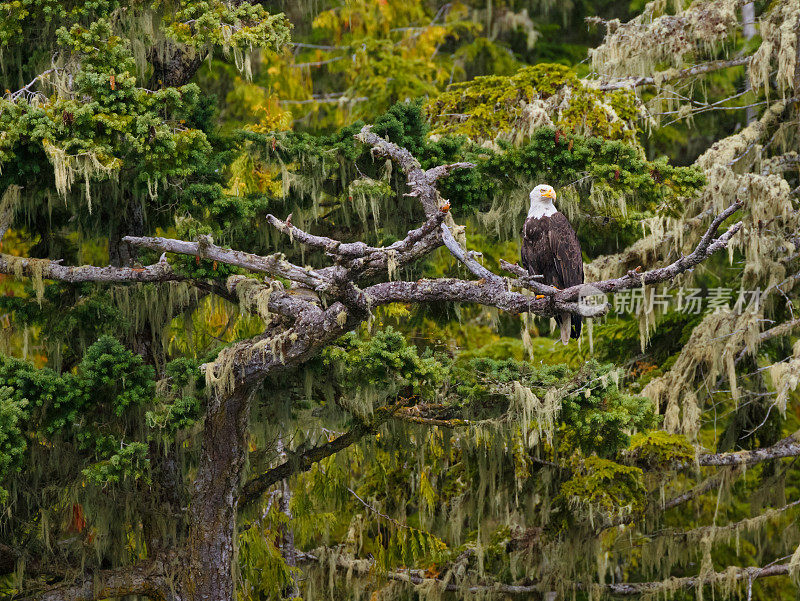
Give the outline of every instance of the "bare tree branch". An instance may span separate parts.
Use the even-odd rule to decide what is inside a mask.
[[[579,583],[572,585],[576,590],[586,590],[597,587],[613,595],[637,595],[694,588],[698,586],[708,585],[729,580],[753,580],[772,576],[787,575],[789,571],[789,563],[757,567],[733,568],[734,573],[724,572],[712,572],[701,577],[697,576],[674,578],[660,582],[620,583],[601,585],[590,585]],[[543,593],[542,587],[537,584],[507,584],[496,582],[481,584],[461,584],[453,582],[446,582],[441,579],[427,577],[423,570],[407,569],[391,571],[383,574],[386,579],[416,585],[429,584],[438,590],[451,592],[470,593],[494,593],[499,595]],[[336,568],[360,575],[372,574],[374,569],[373,560],[353,558],[338,552],[335,563]],[[321,553],[300,553],[298,559],[305,562],[317,562]],[[336,553],[337,549],[324,554],[327,558],[331,552]]]
[[[517,275],[517,279],[508,281],[510,286],[529,289],[541,295],[552,296],[558,292],[558,288],[536,281],[544,276],[538,275],[530,275],[527,270],[517,264],[512,264],[500,258],[500,267],[504,270]]]
[[[449,208],[449,204],[444,205],[435,185],[436,181],[455,169],[462,168],[473,168],[474,164],[465,162],[438,166],[425,171],[409,151],[372,133],[370,126],[365,126],[355,138],[372,146],[373,155],[386,156],[398,163],[407,175],[408,184],[411,190],[407,195],[418,198],[429,219],[438,209]],[[487,281],[502,282],[502,278],[488,270],[475,260],[473,255],[461,246],[453,235],[451,228],[456,227],[451,217],[440,225],[443,242],[457,260],[463,263],[474,275]]]
[[[800,442],[786,442],[783,441],[770,447],[762,448],[746,451],[712,454],[704,454],[699,456],[698,460],[699,466],[721,466],[744,465],[750,466],[762,462],[777,459],[800,456]]]
[[[415,282],[401,281],[381,283],[368,287],[365,291],[374,305],[387,304],[395,302],[407,303],[412,302],[422,303],[437,302],[472,302],[488,306],[493,306],[513,314],[528,312],[550,317],[559,311],[567,311],[580,314],[586,317],[593,317],[603,314],[607,311],[607,306],[603,305],[594,306],[562,301],[555,302],[552,297],[545,299],[536,299],[532,296],[506,290],[503,279],[500,284],[483,280],[472,281],[444,278],[422,279]]]
[[[347,58],[344,56],[338,56],[332,58],[318,61],[302,63],[297,63],[290,65],[293,69],[294,68],[317,67],[332,63]]]
[[[775,517],[800,505],[800,500],[796,500],[774,510],[769,510],[769,514],[763,514],[754,518],[746,518],[742,520],[723,525],[718,525],[702,526],[688,530],[684,530],[673,528],[666,529],[642,535],[641,538],[646,539],[654,539],[658,537],[668,537],[683,541],[690,540],[699,540],[703,535],[711,533],[729,532],[733,533],[745,527],[755,519],[766,517]]]
[[[631,271],[622,277],[589,284],[604,294],[642,286],[654,284],[673,279],[679,274],[691,269],[719,250],[726,248],[731,238],[741,229],[742,223],[738,222],[732,225],[726,232],[715,239],[716,232],[723,222],[741,208],[742,202],[736,202],[715,218],[691,254],[682,257],[669,265],[642,273]],[[558,301],[570,301],[578,299],[583,290],[580,284],[559,292],[553,297]]]
[[[362,242],[345,243],[323,236],[312,235],[291,224],[290,215],[285,222],[271,215],[267,215],[268,221],[280,231],[290,236],[290,238],[308,246],[323,249],[328,256],[349,269],[351,277],[356,281],[362,278],[370,278],[388,273],[391,267],[395,268],[407,265],[427,254],[442,244],[439,228],[447,216],[448,211],[445,207],[433,213],[421,227],[409,231],[405,238],[385,247],[371,247]],[[322,268],[319,273],[326,276],[330,273],[331,268]]]
[[[194,242],[154,237],[125,237],[124,241],[135,246],[202,257],[259,272],[264,272],[287,278],[317,290],[333,293],[346,305],[344,322],[354,324],[355,315],[348,314],[347,309],[369,313],[368,305],[396,302],[473,302],[496,307],[512,313],[530,312],[545,316],[566,311],[592,317],[605,313],[608,305],[591,306],[578,302],[585,288],[581,285],[549,295],[547,299],[537,299],[507,290],[506,280],[482,267],[455,241],[443,220],[449,217],[449,206],[442,204],[433,182],[453,169],[468,166],[464,164],[448,165],[425,171],[408,151],[381,139],[367,129],[358,135],[375,143],[376,149],[398,161],[406,170],[413,195],[418,197],[429,217],[423,227],[411,231],[397,246],[378,249],[355,243],[348,245],[337,244],[335,240],[311,235],[273,217],[269,220],[277,227],[329,252],[356,255],[351,268],[336,266],[315,270],[290,264],[281,254],[264,256],[218,247],[206,236]],[[421,280],[414,282],[387,282],[376,284],[361,292],[352,285],[358,274],[376,274],[390,265],[390,258],[398,265],[406,264],[438,246],[440,238],[433,235],[436,223],[441,225],[441,241],[456,247],[450,250],[476,274],[485,273],[489,276],[473,281],[449,279]],[[163,258],[158,264],[139,269],[132,268],[64,267],[55,262],[16,258],[0,260],[0,272],[67,281],[161,281],[187,279],[173,271]],[[723,248],[742,225],[738,222],[716,240],[714,236],[721,223],[742,206],[737,202],[715,218],[693,252],[667,266],[644,273],[630,272],[624,277],[590,284],[594,289],[606,293],[648,285],[671,279],[700,263],[713,253]],[[309,304],[285,306],[285,297],[278,295],[275,300],[276,313],[296,310],[308,316]],[[326,331],[328,335],[339,335],[347,330],[339,326]],[[311,346],[296,354],[297,359],[312,351]],[[263,373],[263,367],[251,369],[251,373]],[[250,341],[243,346],[249,350],[254,343]],[[522,281],[520,285],[531,287],[530,282]],[[338,320],[342,310],[336,309]]]
[[[691,589],[700,586],[723,582],[747,580],[754,580],[768,577],[785,575],[789,574],[789,563],[780,563],[763,567],[734,567],[732,572],[712,572],[703,576],[694,576],[679,578],[674,578],[659,582],[627,583],[610,584],[605,587],[613,595],[636,595],[657,593],[661,591],[673,591],[677,589]]]

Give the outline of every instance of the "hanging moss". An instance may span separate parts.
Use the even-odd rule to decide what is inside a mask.
[[[775,363],[770,366],[769,373],[773,386],[777,392],[774,403],[782,416],[785,416],[788,401],[791,393],[795,391],[800,383],[800,341],[795,343],[793,351],[793,357],[787,362],[781,362]]]
[[[790,560],[789,565],[789,573],[792,580],[796,586],[800,586],[800,544],[793,554]]]
[[[253,311],[265,321],[269,322],[272,317],[269,307],[270,298],[273,292],[277,290],[283,290],[283,284],[278,281],[272,280],[265,284],[261,281],[254,279],[245,278],[241,276],[232,276],[228,278],[227,285],[230,289],[234,283],[241,310],[247,311]]]
[[[761,21],[760,33],[762,42],[757,49],[749,63],[748,72],[750,84],[755,90],[762,89],[768,97],[771,90],[769,84],[775,64],[777,63],[777,74],[774,78],[781,92],[791,90],[794,85],[797,55],[797,37],[795,31],[800,21],[800,6],[795,2],[785,2],[774,6]]]
[[[662,1],[648,2],[641,13],[623,25],[617,19],[606,22],[607,34],[602,45],[589,51],[594,71],[607,78],[646,75],[651,75],[657,65],[666,63],[672,66],[683,66],[684,60],[697,60],[697,55],[709,55],[719,49],[737,26],[739,21],[736,11],[738,3],[733,0],[717,0],[710,2],[693,2],[686,6],[676,4],[677,9],[672,15],[668,11],[667,2]]]

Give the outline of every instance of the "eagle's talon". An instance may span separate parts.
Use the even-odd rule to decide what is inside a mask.
[[[539,295],[535,295],[535,299],[537,300],[544,299],[546,296],[542,294],[537,294]]]

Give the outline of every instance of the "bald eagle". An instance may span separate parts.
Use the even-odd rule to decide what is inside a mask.
[[[580,244],[574,231],[566,217],[556,209],[553,203],[556,197],[554,189],[548,185],[538,185],[530,193],[530,209],[522,231],[521,262],[530,274],[543,276],[540,282],[562,289],[584,283],[583,263]],[[554,317],[560,327],[561,340],[564,345],[568,344],[570,338],[578,339],[581,331],[581,315],[563,312]]]

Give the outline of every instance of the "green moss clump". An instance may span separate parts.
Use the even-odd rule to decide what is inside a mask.
[[[643,471],[639,468],[620,464],[610,460],[597,457],[588,457],[579,464],[574,475],[562,485],[559,496],[571,509],[586,508],[595,513],[608,516],[624,512],[638,512],[644,509],[646,497]]]
[[[474,140],[512,139],[520,144],[529,137],[524,133],[537,126],[548,125],[573,133],[635,143],[637,130],[634,122],[640,114],[637,98],[630,90],[603,91],[585,86],[572,69],[563,65],[543,63],[522,68],[511,76],[481,76],[469,81],[450,85],[446,91],[431,101],[426,107],[432,126],[432,134],[447,134],[464,135]]]
[[[180,357],[166,364],[165,372],[169,387],[164,396],[164,402],[146,413],[145,417],[149,427],[162,429],[168,436],[173,435],[178,431],[192,426],[200,416],[203,408],[201,401],[195,395],[196,390],[204,381],[197,363],[184,357]]]
[[[663,431],[655,430],[648,432],[638,433],[631,438],[630,446],[626,452],[626,457],[637,464],[656,469],[663,468],[678,464],[693,462],[696,454],[694,446],[681,434],[671,434]]]

